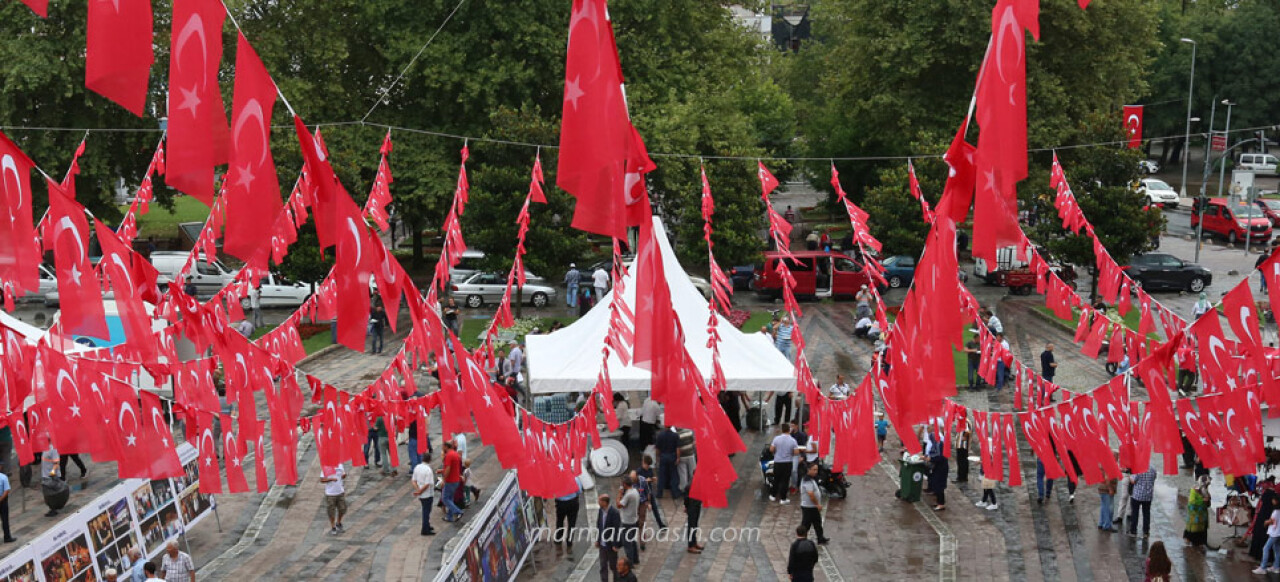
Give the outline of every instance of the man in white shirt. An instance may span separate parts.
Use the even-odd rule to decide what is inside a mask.
[[[649,396],[644,402],[641,409],[640,442],[642,448],[652,444],[657,428],[661,409],[659,404]]]
[[[789,423],[783,422],[780,428],[780,433],[773,440],[770,445],[770,452],[773,453],[774,489],[770,496],[770,501],[778,501],[782,504],[789,503],[787,496],[790,487],[793,459],[799,446],[791,434],[791,427]]]
[[[454,438],[454,442],[457,450],[463,462],[467,460],[467,441],[466,436],[462,433],[457,433]]]
[[[522,349],[518,342],[512,340],[510,350],[507,359],[510,364],[511,375],[520,375],[523,364],[523,360],[524,354]]]
[[[261,291],[260,287],[254,287],[249,292],[248,296],[253,319],[252,321],[255,327],[261,327],[263,324],[263,320],[261,312]]]
[[[850,395],[850,388],[842,374],[838,374],[835,382],[829,389],[829,397],[834,400],[844,400]]]
[[[340,464],[334,467],[322,467],[322,477],[320,482],[324,484],[324,490],[326,509],[331,526],[330,535],[337,535],[343,532],[342,520],[347,510],[347,504],[345,500],[345,488],[344,484],[345,472],[344,465]]]
[[[434,471],[430,466],[431,454],[428,450],[423,456],[418,464],[413,468],[412,481],[415,496],[419,499],[422,511],[422,523],[420,535],[426,536],[435,535],[435,531],[430,524],[430,516],[433,504],[435,477]]]
[[[593,286],[596,293],[596,297],[597,301],[602,300],[608,290],[609,282],[609,274],[601,267],[595,270],[592,275]]]

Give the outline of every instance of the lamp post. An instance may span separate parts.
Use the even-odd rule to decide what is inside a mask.
[[[1184,135],[1184,156],[1181,188],[1183,196],[1186,196],[1187,163],[1189,160],[1189,156],[1191,112],[1193,99],[1195,59],[1196,49],[1196,42],[1188,38],[1182,38],[1180,42],[1192,44],[1192,51],[1186,122],[1186,127]]]
[[[1228,100],[1224,99],[1221,103],[1227,106],[1226,126],[1224,132],[1224,141],[1228,139],[1230,128],[1231,108],[1236,104]],[[1223,184],[1225,172],[1225,164],[1226,156],[1224,147],[1224,152],[1220,157],[1220,176],[1218,192],[1220,198],[1223,194]]]

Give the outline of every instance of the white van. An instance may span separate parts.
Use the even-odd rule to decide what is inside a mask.
[[[1237,168],[1244,170],[1250,170],[1264,174],[1277,174],[1278,161],[1276,156],[1270,154],[1252,153],[1241,154]]]
[[[237,272],[228,268],[216,258],[209,262],[203,254],[197,256],[195,263],[188,274],[197,288],[197,298],[206,299],[213,296],[220,289],[234,280]],[[185,285],[184,281],[178,278],[178,274],[187,261],[189,253],[180,251],[159,251],[150,253],[151,262],[161,275],[168,278],[178,285]]]

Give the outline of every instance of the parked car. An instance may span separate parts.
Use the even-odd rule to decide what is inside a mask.
[[[1151,203],[1166,208],[1177,208],[1179,203],[1180,197],[1177,191],[1165,182],[1155,178],[1145,178],[1140,181],[1138,191],[1146,196]]]
[[[1171,255],[1160,253],[1149,253],[1133,257],[1127,266],[1122,267],[1133,280],[1144,289],[1149,290],[1163,289],[1182,290],[1197,293],[1212,284],[1212,273],[1208,269],[1196,264],[1183,261]]]
[[[201,254],[196,257],[195,263],[188,273],[196,287],[198,299],[206,299],[213,296],[223,287],[233,281],[238,271],[229,268],[215,258],[210,260]],[[179,272],[187,262],[190,253],[182,251],[157,251],[151,253],[150,260],[160,275],[171,281],[177,281],[179,285],[185,285],[185,281],[181,281],[178,276]]]
[[[478,308],[487,303],[499,303],[505,292],[507,275],[489,272],[479,272],[472,275],[463,282],[452,285],[452,291],[455,296],[461,297],[465,305],[470,308]],[[546,307],[556,296],[557,292],[555,288],[549,286],[537,284],[526,284],[522,289],[524,300],[530,305],[537,307]]]
[[[53,267],[43,264],[38,266],[38,289],[15,299],[18,302],[41,301],[47,293],[56,292],[57,286],[56,274]]]
[[[260,280],[260,304],[264,307],[296,307],[302,305],[312,292],[311,285],[307,284],[290,282],[277,275],[269,273]]]
[[[782,279],[775,270],[778,260],[786,260],[796,284],[794,292],[797,296],[816,297],[854,296],[863,285],[870,285],[870,277],[863,265],[842,254],[824,251],[793,251],[794,259],[785,259],[781,252],[765,252],[765,263],[755,269],[754,289],[759,296],[769,299],[782,297]]]
[[[1273,175],[1277,173],[1278,161],[1276,156],[1270,154],[1254,153],[1241,154],[1237,165],[1237,169],[1248,170],[1252,170],[1259,174],[1269,174]]]
[[[1201,216],[1199,199],[1193,203],[1190,225],[1194,230],[1203,222],[1203,230],[1208,233],[1226,238],[1232,244],[1247,237],[1255,243],[1266,243],[1272,238],[1272,223],[1258,206],[1221,198],[1211,198],[1207,203]]]
[[[882,261],[881,264],[885,269],[884,275],[889,288],[900,288],[909,286],[913,280],[916,261],[914,257],[898,255],[889,257]]]
[[[466,249],[462,254],[459,263],[450,269],[450,276],[452,280],[456,282],[465,281],[476,273],[481,271],[480,264],[486,255],[483,251],[472,249]],[[526,269],[525,272],[526,281],[531,282],[543,283],[545,279],[532,273]]]
[[[1154,160],[1147,159],[1139,161],[1139,172],[1145,174],[1154,174],[1158,172],[1160,168],[1158,163]]]
[[[1256,200],[1257,205],[1261,208],[1263,213],[1271,222],[1273,227],[1280,223],[1280,199],[1266,199],[1260,198]]]
[[[735,290],[749,290],[754,279],[755,269],[755,265],[744,265],[731,267],[729,275],[732,283]]]
[[[689,279],[696,289],[700,292],[704,299],[710,300],[712,293],[710,282],[705,278],[694,275],[687,275]]]

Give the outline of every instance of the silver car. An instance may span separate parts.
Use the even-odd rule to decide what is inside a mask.
[[[472,275],[463,282],[452,286],[452,291],[455,296],[461,299],[468,308],[478,308],[487,303],[499,303],[505,293],[507,276],[503,274],[480,272]],[[522,288],[523,298],[528,304],[537,307],[545,307],[556,297],[557,293],[555,288],[530,282]]]

